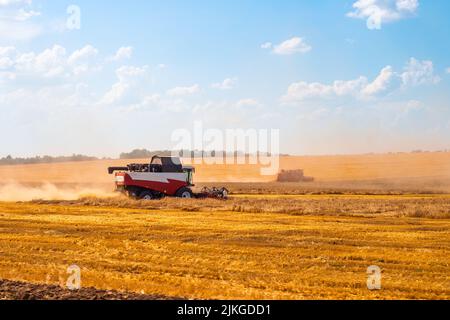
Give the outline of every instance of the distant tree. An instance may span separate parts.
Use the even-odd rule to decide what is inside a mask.
[[[156,155],[163,156],[170,156],[172,155],[172,151],[165,150],[155,151],[150,151],[146,149],[136,149],[128,153],[121,153],[120,155],[120,159],[149,159]]]
[[[41,157],[39,156],[27,158],[13,158],[10,154],[6,157],[0,159],[0,165],[16,165],[31,164],[50,163],[73,162],[90,161],[97,160],[97,158],[83,155],[78,155],[74,154],[71,156],[62,156],[58,157],[46,156]]]

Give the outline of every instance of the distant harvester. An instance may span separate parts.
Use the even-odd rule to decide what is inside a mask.
[[[305,177],[304,170],[283,170],[278,174],[277,181],[278,182],[313,182],[315,178],[306,176]]]

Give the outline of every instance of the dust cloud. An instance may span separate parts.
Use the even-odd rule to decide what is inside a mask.
[[[41,200],[78,200],[79,198],[94,196],[92,197],[103,198],[113,197],[117,195],[112,192],[105,191],[100,188],[90,187],[72,187],[62,188],[50,183],[45,183],[38,186],[26,186],[19,183],[9,183],[4,185],[0,185],[0,201],[11,202]]]

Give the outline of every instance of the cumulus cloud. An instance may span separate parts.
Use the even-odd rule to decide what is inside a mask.
[[[363,95],[370,96],[372,96],[384,91],[387,90],[388,87],[394,75],[394,74],[393,70],[391,66],[386,66],[388,67],[383,68],[380,73],[378,77],[371,83],[366,86],[362,91]]]
[[[265,42],[267,43],[263,43],[261,46],[262,49],[271,49],[272,47],[273,46],[271,42]]]
[[[15,64],[15,69],[22,73],[32,74],[43,77],[48,78],[56,77],[63,75],[66,69],[67,64],[66,49],[59,45],[54,45],[53,47],[46,49],[42,52],[38,54],[33,52],[27,53],[22,54],[17,57]]]
[[[13,66],[14,64],[14,57],[16,53],[16,51],[15,47],[0,47],[0,70],[3,69],[7,69]]]
[[[293,38],[285,41],[279,44],[274,46],[273,51],[275,54],[282,55],[290,55],[298,53],[304,53],[308,52],[313,48],[305,42],[303,38],[297,37]]]
[[[373,90],[368,88],[374,87],[373,83],[369,83],[367,77],[360,77],[356,79],[347,81],[341,80],[337,80],[330,84],[324,84],[316,82],[310,83],[303,81],[291,84],[286,95],[281,99],[285,102],[304,100],[310,98],[338,96],[347,96],[362,97]],[[364,91],[368,90],[367,93]]]
[[[19,9],[17,13],[13,18],[18,21],[25,21],[33,17],[36,17],[41,15],[41,13],[37,11],[30,10],[28,11],[22,8],[20,9]]]
[[[59,45],[55,45],[40,52],[27,52],[23,53],[18,51],[15,47],[0,47],[0,69],[6,69],[10,72],[18,75],[24,77],[34,76],[35,77],[52,78],[62,76],[78,75],[97,68],[93,59],[97,56],[98,50],[92,46],[88,45],[69,54],[65,48]]]
[[[200,86],[197,84],[194,85],[189,87],[176,87],[167,91],[167,95],[172,96],[186,96],[195,94],[200,92]]]
[[[110,57],[109,60],[112,61],[118,61],[122,60],[129,59],[131,58],[134,50],[133,47],[127,46],[129,47],[122,47],[118,49],[114,56]]]
[[[148,66],[139,67],[131,66],[122,66],[116,70],[116,76],[118,80],[117,82],[113,84],[109,91],[106,92],[103,97],[100,101],[100,104],[108,105],[115,104],[123,102],[130,92],[133,87],[138,85],[141,79],[148,74]]]
[[[83,73],[87,72],[92,69],[91,63],[98,54],[100,52],[96,48],[91,45],[86,45],[86,46],[74,52],[69,56],[68,60],[68,64],[73,68],[73,72],[75,75],[79,75]]]
[[[33,1],[31,0],[0,0],[0,7],[4,7],[12,5],[21,4],[29,4]]]
[[[87,59],[94,57],[98,54],[98,50],[91,45],[86,45],[86,46],[80,49],[73,52],[68,59],[69,64],[76,64]]]
[[[6,21],[4,19],[0,19],[0,40],[11,42],[9,41],[27,41],[32,39],[42,34],[43,30],[41,26],[28,22]]]
[[[218,83],[213,83],[211,86],[212,88],[222,90],[230,90],[234,88],[237,82],[237,78],[228,78]]]
[[[401,76],[404,86],[416,86],[426,84],[434,84],[439,82],[440,78],[434,74],[434,69],[433,62],[424,60],[425,61],[419,61],[415,58],[411,58],[405,67],[403,72]]]
[[[431,61],[420,61],[412,57],[404,69],[403,73],[396,73],[391,66],[387,66],[382,69],[377,77],[371,83],[365,75],[353,80],[337,80],[330,84],[325,84],[317,82],[310,83],[303,81],[291,84],[288,88],[287,93],[282,97],[282,101],[286,103],[314,98],[320,98],[350,96],[359,99],[364,99],[373,98],[383,93],[390,92],[395,88],[406,87],[410,87],[427,84],[433,84],[439,82],[440,78],[434,75],[433,64]]]
[[[347,16],[353,18],[363,19],[367,20],[367,27],[372,30],[375,29],[381,29],[383,24],[392,22],[412,16],[417,10],[419,6],[419,0],[357,0],[353,5],[354,10],[348,13]]]
[[[41,34],[42,32],[42,27],[32,22],[31,23],[32,18],[42,15],[39,11],[32,10],[32,0],[0,0],[0,39],[10,41],[24,41],[29,40]]]

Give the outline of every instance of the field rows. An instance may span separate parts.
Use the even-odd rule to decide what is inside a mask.
[[[215,211],[189,208],[183,203],[184,209],[151,210],[138,203],[134,207],[120,208],[99,200],[96,205],[76,204],[0,203],[0,278],[43,283],[57,284],[64,281],[66,267],[74,263],[81,267],[83,286],[189,298],[262,299],[343,299],[381,298],[450,299],[450,220],[387,216],[377,213],[365,216],[318,214],[305,215],[270,212],[251,212]],[[369,291],[366,286],[366,268],[371,265],[377,265],[383,269],[382,291]]]
[[[56,200],[52,201],[38,200],[32,203],[39,204],[55,204],[63,206],[86,206],[109,207],[129,209],[164,210],[195,212],[214,212],[259,213],[263,214],[272,213],[279,213],[296,215],[339,216],[358,216],[367,217],[380,216],[397,218],[402,217],[418,217],[442,219],[450,219],[450,195],[438,195],[433,195],[233,195],[226,201],[208,199],[195,201],[169,198],[158,201],[137,201],[121,196],[106,198],[88,197],[72,201],[64,201]]]

